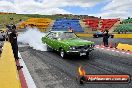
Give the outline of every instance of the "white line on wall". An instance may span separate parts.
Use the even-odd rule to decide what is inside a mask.
[[[18,56],[22,59],[19,59],[19,62],[21,66],[23,66],[22,70],[27,84],[28,88],[37,88],[28,70],[19,52],[18,51]]]

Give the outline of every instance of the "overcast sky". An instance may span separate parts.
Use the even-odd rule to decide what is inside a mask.
[[[114,17],[119,18],[123,18],[132,17],[132,0],[0,0],[0,11],[3,12],[13,12],[23,14],[47,14],[45,15],[54,14],[68,14],[66,13],[76,14],[97,16],[100,17],[100,16],[104,18],[112,18]]]

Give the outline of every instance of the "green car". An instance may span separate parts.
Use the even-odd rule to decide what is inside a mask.
[[[87,58],[89,56],[89,52],[91,52],[94,48],[94,42],[89,41],[78,38],[76,34],[72,32],[62,31],[53,31],[49,32],[45,37],[42,37],[42,41],[45,45],[46,42],[47,46],[47,47],[60,52],[60,56],[63,58],[64,58],[68,55],[78,55],[83,56]]]

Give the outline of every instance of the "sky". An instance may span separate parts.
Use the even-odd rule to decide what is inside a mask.
[[[132,17],[132,0],[0,0],[0,12],[12,12],[20,14],[39,14],[44,15],[61,14],[67,14],[82,15],[86,15],[99,17],[101,16],[103,18],[125,18]]]

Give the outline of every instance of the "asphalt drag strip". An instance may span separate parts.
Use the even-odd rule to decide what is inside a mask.
[[[90,53],[89,59],[85,59],[82,57],[78,57],[69,56],[68,58],[64,59],[61,58],[57,52],[49,51],[41,51],[35,50],[27,46],[25,47],[20,47],[19,50],[22,57],[37,87],[38,88],[131,88],[132,86],[132,82],[131,82],[127,84],[90,84],[80,85],[76,80],[77,74],[78,76],[78,67],[81,66],[85,69],[87,74],[128,74],[132,75],[132,69],[131,71],[132,65],[132,58],[118,55],[109,54],[105,51],[97,49],[96,49]]]

